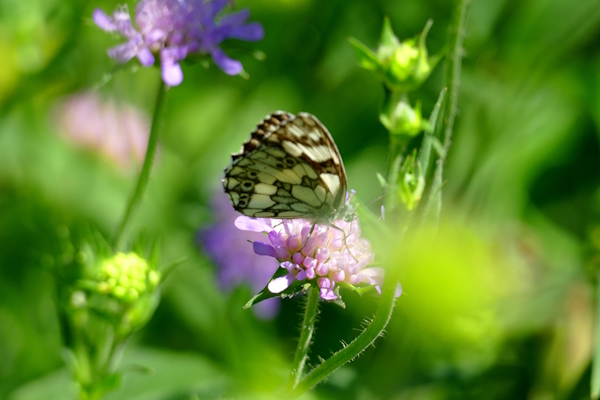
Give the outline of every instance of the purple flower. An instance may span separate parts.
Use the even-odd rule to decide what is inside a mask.
[[[199,242],[206,253],[215,263],[218,267],[218,277],[220,289],[227,290],[244,283],[249,284],[254,292],[260,291],[277,269],[278,265],[277,261],[260,257],[252,252],[248,244],[248,240],[258,240],[264,236],[258,233],[243,232],[237,229],[234,224],[235,219],[239,214],[233,210],[227,197],[223,192],[213,198],[214,223],[201,229],[198,235]],[[272,318],[277,314],[279,307],[279,299],[268,299],[253,307],[258,317],[265,318]]]
[[[102,29],[108,32],[118,32],[128,41],[108,50],[108,55],[120,63],[124,63],[136,56],[143,66],[152,66],[155,62],[155,55],[159,55],[163,79],[166,84],[172,86],[179,85],[183,80],[183,73],[179,63],[191,53],[210,54],[217,66],[230,75],[237,75],[244,69],[239,61],[230,58],[218,47],[225,39],[234,38],[249,41],[258,41],[264,37],[264,29],[260,23],[245,23],[249,16],[249,10],[243,10],[227,15],[219,15],[230,1],[226,0],[141,0],[137,3],[135,20],[138,30],[134,28],[127,7],[116,9],[110,17],[99,9],[95,9],[92,16],[95,23]]]
[[[289,220],[267,219],[257,219],[241,216],[234,221],[239,230],[267,233],[269,242],[254,241],[253,246],[255,254],[269,256],[275,258],[280,262],[280,266],[288,271],[286,275],[272,280],[268,285],[269,292],[280,293],[290,286],[295,280],[317,280],[321,298],[325,300],[335,300],[339,296],[333,291],[337,284],[344,283],[353,285],[364,284],[376,286],[378,292],[383,279],[383,269],[368,267],[375,259],[367,240],[360,238],[360,229],[358,221],[347,222],[343,220],[333,221],[335,228],[318,224],[314,225],[311,221],[299,219]]]

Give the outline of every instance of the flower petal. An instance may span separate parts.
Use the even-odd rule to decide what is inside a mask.
[[[222,11],[225,7],[232,0],[212,0],[214,1],[208,3],[212,5],[211,15],[212,13],[212,18],[214,18],[218,13]]]
[[[234,224],[238,229],[246,231],[259,232],[267,232],[271,230],[271,227],[264,220],[260,219],[255,219],[245,216],[238,216],[235,220]]]
[[[324,264],[319,264],[316,268],[316,273],[321,276],[325,276],[328,274],[329,270],[329,264],[327,263],[322,263]]]
[[[301,253],[297,252],[292,255],[292,261],[297,264],[302,264],[305,260],[305,258]]]
[[[309,268],[314,269],[317,265],[317,260],[314,258],[310,257],[306,257],[304,260],[303,265],[307,268]]]
[[[243,71],[243,67],[240,61],[229,58],[220,48],[216,48],[210,51],[212,57],[216,65],[224,72],[229,75],[237,75]]]
[[[396,289],[395,297],[397,298],[400,297],[403,292],[403,289],[401,284],[399,282]]]
[[[288,248],[284,246],[279,246],[274,248],[277,255],[277,258],[281,260],[289,260],[291,255],[291,254]]]
[[[284,276],[275,279],[269,282],[268,287],[267,285],[268,290],[272,293],[280,293],[289,287],[293,283],[295,279],[294,275],[290,273]]]
[[[135,40],[131,40],[127,42],[109,49],[108,49],[107,53],[110,57],[114,59],[119,63],[125,63],[135,56],[136,56],[138,52],[138,48],[137,44]]]
[[[277,254],[272,246],[266,243],[264,243],[259,241],[255,241],[253,244],[253,249],[256,254],[261,255],[277,258]]]
[[[163,81],[169,86],[176,86],[180,84],[183,80],[183,73],[180,65],[178,62],[174,62],[170,60],[163,60],[161,63],[162,77]]]
[[[278,247],[285,247],[286,245],[280,234],[277,231],[273,230],[268,233],[268,235],[269,239],[272,245]]]
[[[224,28],[227,27],[238,27],[244,24],[244,22],[248,19],[250,15],[250,11],[247,9],[243,9],[239,11],[234,13],[232,13],[227,15],[222,18],[219,23],[219,26]]]
[[[341,270],[336,273],[333,274],[333,277],[334,281],[341,282],[343,282],[345,279],[345,271],[343,270]]]
[[[337,295],[333,292],[333,288],[335,287],[335,282],[334,282],[327,278],[319,278],[318,281],[318,285],[320,289],[320,297],[325,300],[333,300],[337,299]]]
[[[178,86],[183,80],[183,73],[179,61],[185,59],[188,50],[184,47],[170,47],[168,48],[164,48],[160,51],[162,74],[163,81],[170,86]]]
[[[381,268],[372,267],[374,268],[367,268],[362,271],[363,275],[363,280],[373,285],[381,285],[383,282],[384,274],[384,270]]]
[[[92,19],[97,26],[103,30],[109,32],[115,31],[117,28],[112,18],[111,18],[99,8],[93,10]]]
[[[229,37],[238,39],[246,41],[259,41],[263,39],[265,34],[264,27],[260,23],[256,22],[250,23],[233,29],[230,34]]]
[[[140,49],[138,53],[137,52],[137,57],[140,62],[143,66],[148,67],[154,65],[155,61],[154,55],[152,53],[147,47],[143,47],[145,48]]]

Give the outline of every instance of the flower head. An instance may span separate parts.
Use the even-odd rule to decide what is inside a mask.
[[[264,35],[263,27],[258,23],[245,23],[249,16],[249,10],[244,10],[228,15],[218,17],[229,1],[225,0],[140,0],[136,7],[135,21],[138,29],[134,28],[127,7],[122,7],[116,10],[109,16],[99,9],[93,11],[93,20],[102,29],[108,32],[118,32],[128,41],[108,50],[108,55],[123,64],[136,56],[144,67],[155,64],[155,55],[159,55],[163,81],[170,86],[179,85],[183,79],[183,73],[179,63],[191,53],[210,54],[217,65],[227,74],[236,75],[243,71],[241,63],[228,57],[219,47],[226,38],[234,38],[249,41],[261,40]]]
[[[140,296],[152,291],[157,286],[160,281],[160,273],[149,266],[148,262],[135,253],[132,252],[128,253],[118,253],[111,258],[103,260],[100,268],[99,281],[97,289],[100,293],[105,293],[125,302],[130,303],[138,299]]]
[[[268,235],[269,242],[254,241],[253,247],[256,254],[274,257],[280,262],[280,266],[288,271],[286,275],[271,280],[268,285],[268,290],[272,293],[279,293],[285,290],[295,281],[315,280],[320,291],[321,298],[325,300],[335,300],[339,298],[338,292],[340,284],[358,285],[362,283],[376,287],[378,291],[383,278],[383,269],[368,267],[375,259],[367,240],[360,237],[360,229],[357,219],[350,222],[342,220],[334,221],[331,226],[317,224],[301,219],[288,220],[268,219],[257,219],[241,216],[236,219],[235,223],[238,229],[264,233]]]
[[[239,214],[232,208],[226,195],[221,192],[213,198],[212,209],[215,217],[213,223],[202,228],[198,235],[198,239],[203,249],[218,267],[218,276],[219,286],[224,290],[229,290],[244,283],[248,283],[254,292],[260,290],[277,269],[278,265],[277,261],[263,258],[254,253],[248,246],[248,240],[259,240],[263,237],[260,233],[244,232],[237,229],[234,224],[235,219]],[[278,299],[270,299],[259,304],[254,308],[258,317],[263,318],[271,318],[277,314],[279,307]]]
[[[125,169],[135,164],[141,164],[145,156],[149,133],[148,117],[140,110],[128,104],[117,103],[113,100],[100,98],[95,92],[85,92],[72,95],[63,100],[57,109],[57,123],[60,134],[78,145],[101,154]]]

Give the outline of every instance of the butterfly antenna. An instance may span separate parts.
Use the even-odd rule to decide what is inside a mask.
[[[367,206],[379,200],[383,199],[385,195],[381,195],[379,196],[365,204],[365,206]]]

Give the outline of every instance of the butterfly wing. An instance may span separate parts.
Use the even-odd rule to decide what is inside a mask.
[[[313,115],[306,113],[295,115],[285,112],[278,111],[266,117],[253,131],[249,140],[244,143],[240,152],[232,156],[232,162],[225,170],[223,186],[236,210],[250,217],[277,218],[287,218],[328,219],[344,206],[347,189],[346,174],[339,151],[327,129]]]

